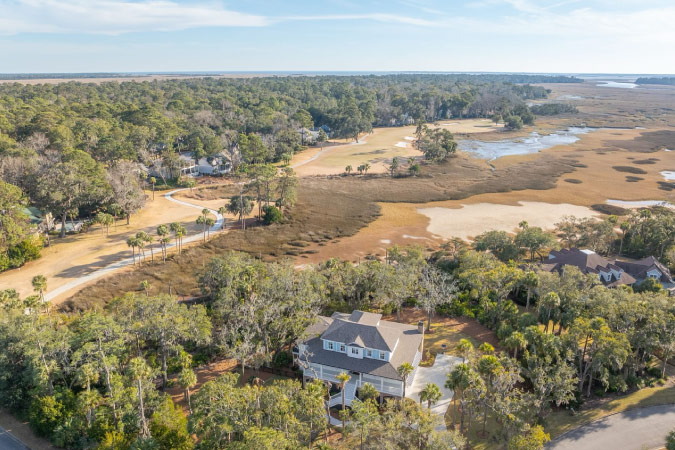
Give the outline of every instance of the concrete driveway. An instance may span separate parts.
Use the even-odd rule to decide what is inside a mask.
[[[15,437],[4,429],[0,427],[0,450],[28,450],[28,448],[24,445]]]
[[[592,450],[601,449],[624,450],[636,450],[662,448],[665,444],[665,439],[668,433],[675,428],[675,405],[662,405],[637,409],[613,415],[581,427],[564,434],[551,442],[546,446],[546,450]]]
[[[453,391],[444,387],[447,378],[447,374],[452,370],[455,365],[462,362],[462,358],[445,354],[438,354],[432,367],[418,367],[412,386],[407,388],[406,397],[418,402],[420,398],[419,393],[427,383],[433,383],[439,386],[443,395],[439,401],[431,408],[432,412],[443,419],[448,408],[450,406],[453,395]],[[439,425],[438,429],[446,430],[444,421]]]

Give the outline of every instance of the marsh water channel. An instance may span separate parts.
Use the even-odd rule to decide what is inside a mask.
[[[596,128],[583,127],[571,127],[565,130],[560,130],[550,134],[544,135],[534,131],[525,137],[513,138],[495,141],[485,141],[477,139],[458,140],[459,149],[482,159],[493,160],[504,156],[517,155],[536,153],[558,145],[568,145],[577,142],[580,138],[579,136],[590,132],[596,130]]]

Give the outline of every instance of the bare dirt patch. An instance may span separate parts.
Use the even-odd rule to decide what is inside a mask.
[[[494,346],[496,349],[500,349],[499,341],[495,333],[488,328],[482,325],[475,319],[471,319],[459,317],[450,317],[436,316],[432,318],[432,333],[434,327],[443,327],[468,336],[479,343],[487,342]],[[406,323],[416,325],[420,320],[426,323],[427,317],[425,312],[421,310],[413,308],[403,308],[401,312],[401,323]],[[391,321],[396,321],[396,314],[384,315],[383,319]],[[448,351],[454,350],[448,347]]]

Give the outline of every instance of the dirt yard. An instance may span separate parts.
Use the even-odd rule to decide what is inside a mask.
[[[454,347],[461,338],[469,338],[476,346],[486,341],[499,350],[499,341],[493,331],[482,325],[476,319],[460,318],[455,318],[436,316],[432,318],[431,334],[430,332],[425,340],[425,347],[433,352],[441,351],[441,344],[445,343],[448,352],[452,352]],[[424,321],[426,325],[427,316],[424,311],[414,308],[403,308],[401,312],[401,322],[415,325],[420,321]],[[383,319],[391,321],[396,321],[396,314],[384,315]]]

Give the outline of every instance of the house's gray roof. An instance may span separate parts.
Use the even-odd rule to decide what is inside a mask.
[[[542,265],[542,270],[553,271],[561,271],[564,266],[576,266],[583,273],[589,274],[608,273],[613,269],[620,272],[626,270],[616,264],[619,262],[614,262],[607,259],[590,250],[582,250],[575,248],[550,251],[548,262]],[[613,274],[609,281],[601,278],[602,283],[610,287],[614,287],[621,284],[632,284],[636,282],[635,278],[625,271],[617,279]]]
[[[606,273],[612,269],[623,272],[619,278],[614,277],[608,282],[602,281],[609,287],[614,287],[623,284],[634,284],[637,280],[641,280],[647,278],[647,272],[653,269],[657,269],[662,273],[661,281],[667,283],[673,282],[669,269],[652,256],[635,261],[609,260],[589,250],[580,250],[576,248],[558,250],[551,251],[549,260],[541,266],[543,270],[551,271],[555,270],[560,271],[564,265],[572,265],[577,267],[584,273],[591,273],[596,274],[601,272]]]
[[[369,374],[396,380],[402,380],[395,369],[405,362],[413,363],[415,356],[423,341],[423,333],[419,332],[416,326],[380,320],[381,314],[361,313],[351,315],[336,313],[331,318],[319,316],[319,321],[308,329],[308,338],[305,342],[307,349],[306,355],[301,355],[302,359],[306,358],[309,362],[351,371]],[[395,342],[389,351],[394,350],[389,361],[366,358],[361,359],[348,356],[347,354],[334,351],[324,350],[322,338],[348,344],[355,343],[363,347],[378,349],[378,347],[367,344],[371,339],[376,340],[381,339]],[[326,326],[325,331],[319,336],[317,332],[322,326]],[[353,337],[353,340],[336,338],[338,337]],[[373,325],[365,325],[374,321],[376,316],[379,316]],[[355,323],[349,318],[358,320]]]
[[[361,347],[364,347],[391,352],[396,347],[401,331],[396,327],[389,325],[392,322],[380,321],[381,315],[358,311],[354,311],[351,315],[337,313],[332,316],[333,321],[326,331],[322,335],[323,339],[349,344],[356,344]]]
[[[635,261],[616,261],[616,264],[629,273],[637,279],[643,279],[647,278],[647,272],[651,270],[655,269],[662,273],[660,281],[667,283],[674,283],[669,270],[653,256],[648,256],[648,257]]]

